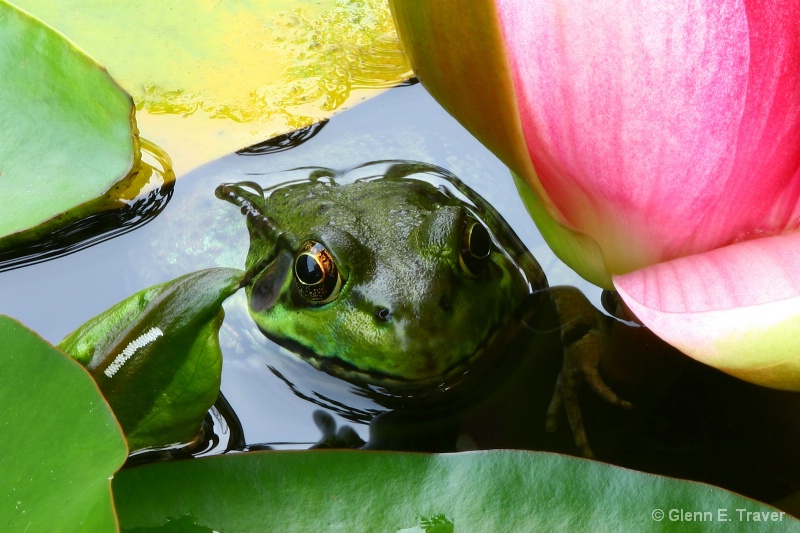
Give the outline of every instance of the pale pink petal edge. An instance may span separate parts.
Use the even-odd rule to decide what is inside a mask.
[[[743,242],[701,254],[685,257],[613,277],[615,287],[632,312],[659,337],[697,360],[751,382],[779,389],[800,390],[800,234],[794,233]]]

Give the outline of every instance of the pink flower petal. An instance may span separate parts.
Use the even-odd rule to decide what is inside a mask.
[[[691,357],[748,381],[776,388],[800,391],[800,233],[791,233],[742,242],[697,255],[689,256],[613,277],[614,285],[633,313],[657,335]]]
[[[683,3],[622,0],[617,2],[496,0],[512,69],[524,133],[540,182],[563,217],[578,231],[592,236],[603,250],[609,272],[620,273],[684,255],[701,252],[757,235],[798,227],[800,193],[800,2],[774,2],[770,0],[724,0]]]

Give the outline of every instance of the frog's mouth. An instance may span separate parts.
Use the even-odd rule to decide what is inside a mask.
[[[317,369],[341,379],[358,384],[379,386],[398,391],[409,390],[417,388],[441,387],[466,372],[469,367],[483,356],[487,346],[492,344],[499,334],[498,328],[493,328],[493,332],[471,355],[464,357],[438,375],[428,378],[417,379],[400,377],[389,373],[378,371],[366,371],[357,367],[348,361],[335,357],[321,356],[308,347],[293,340],[266,335],[272,340],[288,350]]]
[[[492,326],[491,332],[477,348],[437,375],[429,378],[416,379],[406,378],[378,371],[365,371],[346,361],[335,357],[320,356],[308,347],[292,339],[282,338],[262,330],[263,334],[298,358],[320,371],[353,385],[357,393],[371,398],[387,407],[431,405],[441,406],[442,402],[449,398],[459,398],[476,394],[491,389],[496,376],[506,375],[506,369],[516,364],[525,354],[509,346],[509,341],[514,338],[530,319],[531,312],[536,313],[540,306],[538,298],[528,298],[503,320]]]

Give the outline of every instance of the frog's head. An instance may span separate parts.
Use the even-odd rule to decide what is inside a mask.
[[[340,185],[331,180],[312,180],[283,186],[266,195],[253,183],[220,185],[217,195],[239,205],[247,216],[252,241],[247,263],[252,279],[247,288],[251,316],[266,335],[291,349],[315,366],[345,379],[391,387],[440,382],[453,373],[463,372],[464,367],[530,292],[532,285],[544,283],[537,265],[534,272],[524,272],[496,232],[511,232],[507,227],[489,227],[497,219],[446,190],[426,182],[406,177],[383,177]]]

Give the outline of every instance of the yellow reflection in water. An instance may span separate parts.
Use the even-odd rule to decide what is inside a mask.
[[[412,74],[395,35],[386,0],[188,0],[117,2],[110,0],[16,0],[20,5],[67,35],[103,65],[135,99],[140,132],[170,153],[179,175],[204,162],[275,135],[310,124],[377,92],[407,79]]]

